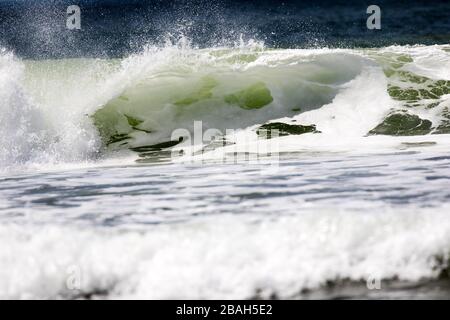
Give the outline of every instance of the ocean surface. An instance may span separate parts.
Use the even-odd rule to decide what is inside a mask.
[[[72,1],[0,1],[0,299],[253,299],[450,299],[450,1],[381,1],[381,30],[366,29],[368,2],[318,1],[214,1],[81,1],[81,30],[66,29],[66,8]]]

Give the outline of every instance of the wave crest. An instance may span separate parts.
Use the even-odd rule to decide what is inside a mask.
[[[165,47],[147,47],[144,52],[124,59],[76,59],[33,61],[21,61],[3,50],[0,56],[1,115],[0,162],[4,165],[37,161],[75,161],[95,159],[102,150],[135,148],[167,142],[175,129],[184,128],[191,132],[194,128],[194,121],[202,121],[204,129],[242,129],[255,137],[259,126],[272,122],[309,126],[313,125],[324,135],[364,136],[368,134],[402,135],[449,132],[449,108],[450,78],[439,66],[449,61],[449,46],[395,47],[361,50],[329,49],[269,49],[254,41],[237,43],[235,47],[200,49],[192,48],[185,38],[175,44],[168,43]],[[408,121],[416,117],[414,123],[431,123],[426,131],[408,127],[403,130]],[[393,116],[401,122],[387,129]]]

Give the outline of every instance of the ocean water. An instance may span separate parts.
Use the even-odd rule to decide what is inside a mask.
[[[83,30],[65,31],[64,1],[1,1],[0,64],[0,299],[168,299],[198,298],[237,299],[261,298],[308,299],[449,298],[450,214],[450,58],[448,1],[380,2],[383,12],[382,29],[370,33],[365,27],[365,2],[265,2],[258,6],[251,3],[219,2],[205,6],[203,2],[177,1],[171,4],[154,1],[83,1],[82,6]]]

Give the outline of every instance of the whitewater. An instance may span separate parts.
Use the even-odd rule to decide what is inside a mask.
[[[241,41],[229,47],[197,48],[183,39],[163,46],[148,46],[140,53],[117,59],[84,58],[51,60],[20,59],[5,49],[0,54],[0,298],[124,298],[215,298],[219,299],[329,297],[448,297],[448,264],[450,257],[450,154],[450,45],[421,46],[394,46],[372,49],[271,49],[258,41]],[[379,282],[387,291],[366,289],[367,281]],[[273,128],[278,134],[270,137],[260,133]],[[201,138],[195,131],[201,121]],[[408,290],[412,285],[422,290]]]

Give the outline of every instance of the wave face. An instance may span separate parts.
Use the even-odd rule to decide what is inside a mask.
[[[193,131],[195,121],[202,121],[204,129],[241,129],[249,135],[256,135],[258,126],[274,122],[295,125],[315,125],[321,135],[362,137],[368,135],[424,135],[450,132],[449,96],[450,92],[450,46],[437,46],[391,47],[379,49],[354,50],[338,49],[268,49],[256,42],[240,43],[233,47],[194,49],[185,39],[174,45],[168,44],[164,47],[149,47],[140,54],[123,59],[78,59],[31,61],[21,61],[3,50],[0,56],[1,117],[0,142],[2,166],[35,162],[81,161],[98,158],[110,150],[126,149],[153,145],[169,141],[174,130],[181,128]]]

